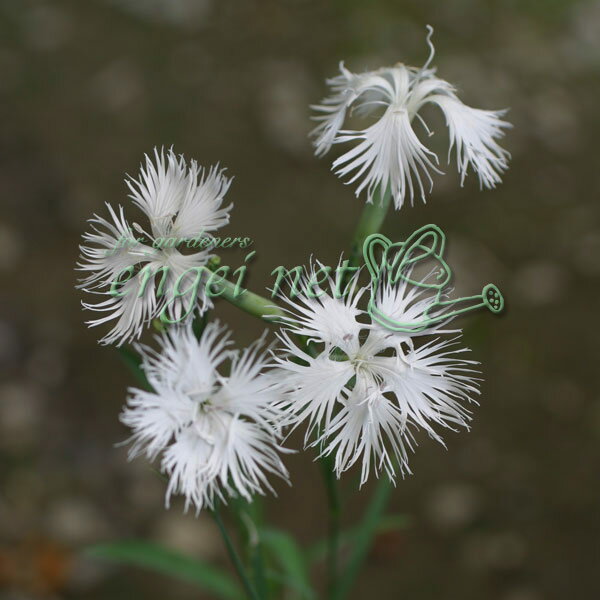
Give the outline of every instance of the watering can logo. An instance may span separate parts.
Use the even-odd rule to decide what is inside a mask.
[[[488,308],[492,313],[500,313],[504,307],[504,299],[498,288],[491,283],[484,286],[480,294],[447,301],[442,297],[444,290],[452,278],[452,271],[444,259],[445,243],[445,236],[441,229],[435,225],[429,224],[415,231],[405,242],[393,243],[386,237],[378,233],[368,236],[364,242],[363,251],[364,259],[372,279],[372,290],[368,308],[368,312],[372,319],[387,328],[396,332],[417,333],[453,317],[484,307]],[[377,304],[377,293],[381,282],[394,285],[401,281],[433,292],[432,301],[416,322],[401,322],[383,313]],[[435,275],[432,281],[413,278],[413,270],[418,263],[425,264],[426,261],[433,261],[436,266]],[[378,261],[376,255],[380,256]]]

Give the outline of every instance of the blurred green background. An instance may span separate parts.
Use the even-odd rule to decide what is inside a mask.
[[[113,350],[96,345],[98,331],[85,329],[80,294],[73,289],[79,239],[92,212],[104,211],[104,202],[127,203],[124,173],[135,174],[144,154],[157,145],[168,145],[208,166],[219,161],[235,179],[227,198],[236,204],[228,231],[255,239],[251,287],[263,290],[273,266],[304,264],[312,254],[331,265],[345,249],[364,202],[330,172],[330,158],[315,160],[306,134],[311,127],[308,106],[325,95],[324,77],[334,75],[342,58],[352,70],[402,62],[419,65],[426,59],[425,24],[434,25],[438,73],[458,86],[466,103],[488,109],[509,107],[511,167],[498,190],[480,192],[472,174],[461,190],[453,165],[437,180],[429,201],[389,215],[384,232],[395,240],[431,221],[446,229],[459,293],[477,293],[488,280],[497,283],[507,297],[508,309],[501,319],[485,314],[464,322],[466,339],[483,365],[485,383],[470,433],[446,434],[448,451],[424,437],[410,464],[415,474],[398,484],[389,510],[411,516],[410,528],[378,537],[352,598],[498,600],[590,599],[600,597],[598,519],[600,416],[599,378],[600,160],[600,2],[555,0],[338,1],[306,0],[0,0],[0,368],[0,599],[208,599],[192,587],[134,569],[124,569],[82,558],[80,549],[91,543],[126,538],[153,540],[216,563],[226,563],[216,529],[208,516],[183,516],[181,504],[164,511],[164,484],[143,460],[127,463],[125,449],[113,447],[127,436],[117,417],[132,379]],[[267,502],[269,518],[308,543],[324,534],[324,490],[311,454],[289,457],[294,487],[277,484],[279,498]],[[249,342],[262,328],[231,307],[219,305],[217,313],[232,326],[240,343]],[[347,476],[344,523],[352,525],[371,489],[355,495]],[[442,117],[434,116],[434,146],[444,158],[446,140]],[[239,265],[241,251],[229,250],[225,262]]]

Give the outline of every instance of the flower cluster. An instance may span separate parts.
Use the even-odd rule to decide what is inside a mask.
[[[333,162],[333,168],[340,177],[350,177],[348,183],[360,182],[356,190],[357,197],[366,188],[368,202],[372,202],[375,191],[390,189],[397,210],[401,208],[407,195],[413,201],[416,187],[422,199],[426,200],[423,178],[432,186],[431,172],[439,172],[437,156],[422,143],[415,131],[413,124],[418,121],[428,136],[433,135],[420,113],[421,109],[428,104],[436,105],[443,111],[449,131],[450,143],[449,155],[454,147],[462,186],[469,166],[477,173],[481,187],[493,188],[500,180],[500,175],[507,167],[509,154],[496,143],[510,124],[500,118],[507,112],[476,109],[465,105],[458,97],[454,86],[435,75],[435,69],[429,67],[434,55],[434,49],[430,39],[433,31],[429,28],[428,43],[432,54],[421,69],[400,64],[358,74],[350,71],[341,62],[339,75],[328,80],[332,94],[313,107],[318,114],[314,119],[320,122],[314,130],[316,154],[320,156],[328,152],[333,144],[356,143],[353,147]],[[343,129],[345,122],[352,113],[364,118],[376,119],[362,130]]]
[[[450,315],[439,301],[447,283],[420,286],[414,277],[375,279],[361,288],[359,271],[350,276],[343,270],[315,279],[317,264],[304,271],[303,293],[279,296],[285,306],[277,323],[280,348],[265,348],[263,338],[240,352],[231,349],[227,331],[215,321],[199,328],[200,319],[182,317],[203,315],[212,305],[206,280],[201,287],[185,280],[189,271],[204,274],[212,256],[209,246],[187,252],[158,240],[210,236],[229,221],[230,208],[223,203],[230,181],[217,166],[207,170],[168,151],[147,157],[139,178],[127,180],[131,199],[149,223],[145,228],[127,219],[123,208],[108,205],[109,219],[95,215],[81,249],[79,269],[87,273],[79,287],[104,299],[84,307],[105,314],[89,323],[92,327],[112,321],[112,330],[100,341],[119,345],[137,339],[153,319],[166,315],[172,324],[157,339],[159,350],[137,344],[149,389],[132,388],[120,420],[132,430],[130,455],[159,459],[161,470],[168,476],[167,505],[172,494],[182,494],[198,511],[234,494],[247,498],[270,489],[269,475],[289,479],[280,457],[285,432],[306,425],[305,446],[317,448],[320,456],[332,456],[336,476],[359,464],[362,485],[372,473],[394,477],[409,472],[408,455],[415,445],[414,431],[420,429],[441,443],[440,429],[468,427],[468,406],[478,393],[477,363],[464,357],[458,329],[449,330]],[[508,153],[496,143],[509,123],[500,120],[503,112],[470,108],[460,101],[453,86],[437,77],[430,65],[434,50],[428,37],[432,55],[421,69],[401,65],[356,75],[341,65],[341,74],[328,81],[334,93],[318,106],[320,125],[315,129],[317,154],[324,154],[335,144],[356,141],[356,145],[333,163],[338,174],[359,181],[357,194],[366,189],[369,203],[377,189],[391,194],[399,210],[408,194],[412,202],[416,188],[425,197],[422,176],[430,181],[438,159],[418,138],[412,126],[416,118],[428,130],[419,110],[426,104],[436,104],[445,114],[462,181],[471,166],[483,186],[494,187],[507,165]],[[352,111],[377,120],[360,132],[342,128]],[[396,323],[418,324],[412,329],[392,331],[370,317],[372,306]],[[195,294],[191,301],[177,291],[189,283]],[[120,243],[143,233],[134,245]],[[265,317],[263,301],[254,314]],[[440,290],[436,297],[427,294],[435,287]],[[252,300],[239,304],[249,310]]]

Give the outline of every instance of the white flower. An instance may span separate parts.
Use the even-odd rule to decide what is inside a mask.
[[[433,328],[414,334],[395,334],[370,321],[367,313],[358,307],[358,300],[365,290],[356,290],[356,281],[351,282],[347,298],[336,297],[337,282],[330,278],[327,293],[321,286],[318,298],[303,296],[285,299],[290,306],[281,337],[286,355],[275,357],[285,376],[281,377],[294,424],[308,423],[305,445],[320,445],[323,455],[334,454],[336,476],[361,461],[361,484],[367,481],[372,465],[377,473],[384,469],[390,478],[394,478],[396,461],[402,474],[408,472],[407,453],[414,445],[412,428],[422,428],[434,439],[442,441],[434,426],[452,428],[459,426],[467,427],[469,413],[464,407],[478,391],[474,362],[459,357],[464,350],[457,347],[457,337],[448,341],[436,338],[416,348],[415,341],[419,336],[442,332]],[[407,322],[418,317],[426,308],[426,299],[402,289],[395,294],[387,288],[382,296],[377,296],[396,317]],[[309,336],[311,352],[305,351],[293,340],[292,335]],[[398,287],[404,288],[408,284],[401,282]]]
[[[93,327],[112,321],[113,327],[100,342],[120,344],[139,337],[145,325],[164,311],[171,321],[182,319],[198,308],[201,312],[212,305],[203,288],[206,277],[203,269],[212,255],[208,246],[203,244],[214,231],[228,223],[231,205],[223,207],[223,199],[231,182],[217,166],[204,171],[193,159],[188,166],[183,157],[177,157],[171,149],[166,153],[155,150],[154,162],[147,155],[138,180],[127,179],[133,202],[149,220],[149,233],[136,223],[128,221],[121,205],[116,212],[108,203],[109,220],[96,215],[90,221],[92,231],[83,235],[84,245],[80,245],[81,259],[77,267],[88,274],[78,286],[87,292],[101,296],[105,299],[97,303],[83,303],[83,307],[106,314],[87,323]],[[114,281],[120,282],[118,286],[112,287]]]
[[[432,271],[422,279],[418,285],[411,284],[411,270],[404,270],[404,277],[394,284],[390,283],[389,278],[380,278],[375,289],[374,302],[376,308],[380,314],[386,315],[390,322],[403,323],[408,326],[413,325],[416,332],[392,331],[378,322],[373,322],[373,327],[377,328],[388,335],[393,335],[399,343],[406,343],[410,348],[414,348],[413,337],[436,334],[461,333],[459,329],[445,329],[451,319],[443,319],[432,323],[423,331],[418,331],[421,323],[443,316],[447,308],[434,306],[435,298],[430,289],[426,288],[424,284],[434,281],[437,271]],[[446,300],[446,295],[439,300]]]
[[[161,352],[156,352],[145,346],[136,346],[143,358],[143,367],[152,391],[133,388],[120,420],[133,430],[131,458],[143,452],[152,460],[162,454],[161,469],[170,477],[165,499],[168,508],[172,494],[184,494],[186,511],[192,503],[199,512],[205,506],[212,507],[215,500],[240,495],[249,500],[253,494],[272,489],[267,479],[269,473],[287,479],[287,472],[279,457],[280,448],[281,394],[275,388],[273,378],[263,371],[268,366],[267,351],[262,350],[263,340],[259,340],[240,353],[231,351],[228,336],[217,321],[206,326],[200,339],[196,338],[190,324],[173,327],[158,338]],[[226,377],[220,371],[226,362],[230,373]]]
[[[358,74],[351,73],[341,64],[340,75],[327,81],[333,93],[313,108],[320,113],[315,119],[321,122],[313,131],[317,156],[325,154],[333,144],[355,142],[355,146],[334,161],[333,168],[340,177],[350,177],[348,183],[360,182],[356,190],[357,197],[366,188],[368,203],[372,201],[376,189],[385,190],[389,188],[397,209],[401,208],[407,195],[413,203],[417,187],[419,196],[425,201],[423,178],[432,186],[431,171],[440,172],[437,168],[438,157],[422,143],[413,127],[414,119],[419,120],[428,136],[432,134],[419,112],[427,104],[437,105],[444,113],[450,135],[450,152],[454,147],[462,185],[470,165],[477,174],[481,186],[492,188],[501,181],[500,175],[508,166],[509,153],[498,145],[497,140],[503,136],[503,130],[511,125],[501,119],[506,111],[491,111],[472,108],[462,103],[456,95],[456,90],[450,83],[435,76],[435,70],[428,67],[435,53],[430,38],[433,30],[429,27],[428,43],[431,50],[430,58],[422,68],[409,67],[402,64]],[[347,130],[342,127],[350,111],[365,117],[375,117],[377,121],[361,130]]]

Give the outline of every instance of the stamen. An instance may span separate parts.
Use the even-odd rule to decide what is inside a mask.
[[[430,49],[430,54],[426,62],[421,69],[421,72],[425,71],[431,63],[435,55],[435,49],[431,40],[434,30],[431,25],[427,25],[426,28],[428,32],[427,36],[426,41]]]

